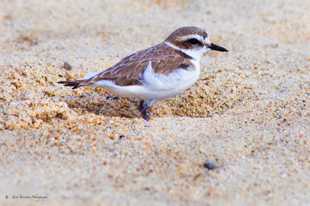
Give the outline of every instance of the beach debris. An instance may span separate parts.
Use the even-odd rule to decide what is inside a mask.
[[[63,68],[66,70],[70,71],[71,69],[72,71],[72,67],[68,62],[64,62]]]
[[[207,169],[208,170],[213,170],[217,168],[218,168],[218,167],[215,161],[209,160],[207,160],[207,161],[203,163],[203,167]]]
[[[125,135],[119,135],[119,140],[121,140],[125,138]]]

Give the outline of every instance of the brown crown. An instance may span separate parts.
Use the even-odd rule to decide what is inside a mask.
[[[166,41],[171,42],[177,41],[176,40],[177,38],[183,36],[194,34],[200,35],[204,37],[208,36],[207,32],[206,31],[198,27],[188,26],[186,27],[182,27],[176,30],[167,37]]]

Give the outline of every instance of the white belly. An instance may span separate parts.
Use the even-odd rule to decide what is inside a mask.
[[[154,73],[150,63],[147,67],[143,75],[142,81],[143,85],[121,86],[116,85],[111,81],[104,80],[96,83],[96,86],[102,86],[108,88],[118,95],[123,96],[133,96],[142,99],[163,99],[176,96],[176,95],[180,94],[190,87],[198,80],[200,72],[200,67],[199,62],[193,62],[194,65],[193,68],[183,69],[177,69],[173,72],[167,75]]]

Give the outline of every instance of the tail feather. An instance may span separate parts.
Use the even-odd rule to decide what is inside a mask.
[[[73,88],[71,89],[75,89],[80,87],[89,85],[89,82],[86,80],[74,80],[70,81],[60,81],[56,83],[63,84],[64,86],[68,86]]]

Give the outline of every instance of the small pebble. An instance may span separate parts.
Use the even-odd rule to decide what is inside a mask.
[[[215,162],[211,160],[207,160],[203,165],[203,167],[209,170],[213,170],[217,168],[217,166]]]
[[[65,62],[64,63],[63,68],[66,70],[72,70],[72,67],[69,63]]]

